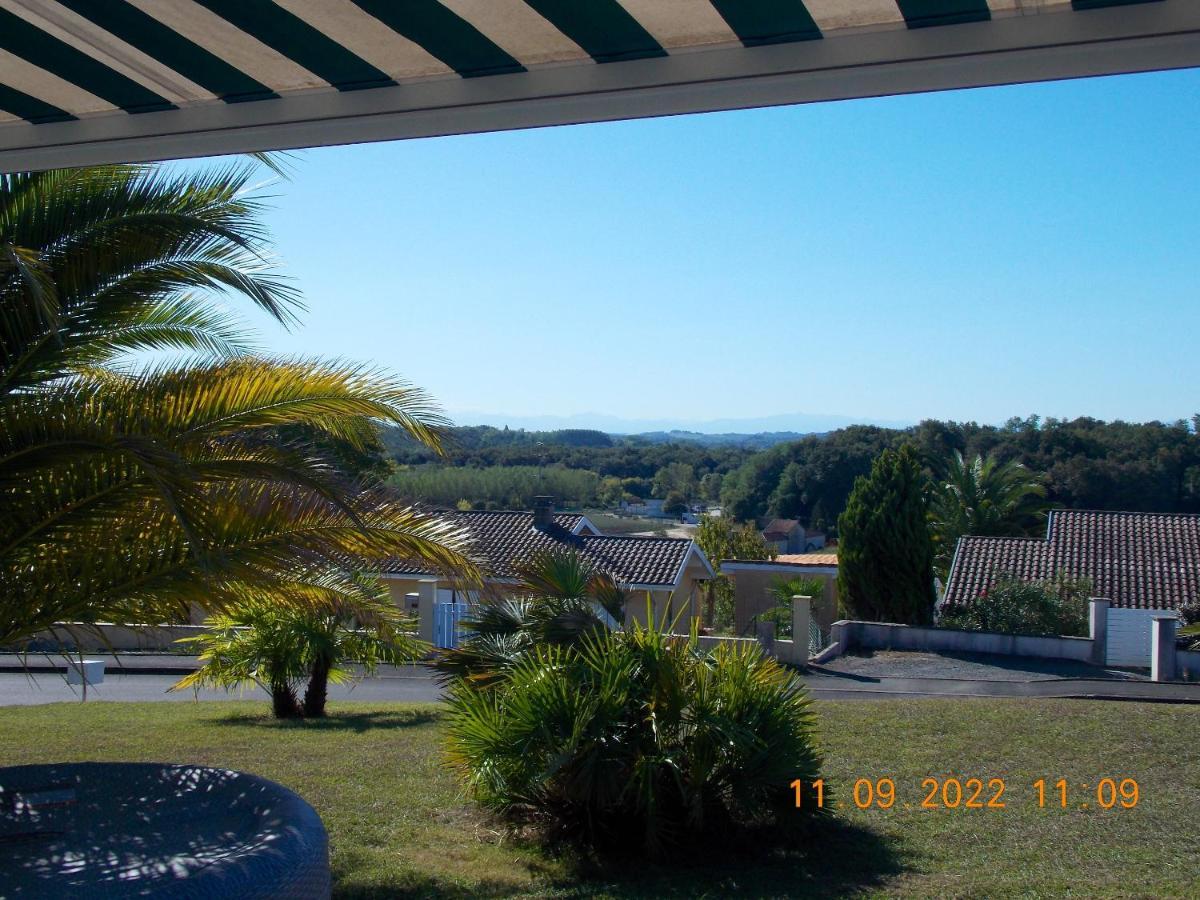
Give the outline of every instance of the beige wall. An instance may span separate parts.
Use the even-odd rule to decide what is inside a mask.
[[[821,577],[825,582],[825,589],[814,605],[814,617],[824,633],[828,632],[833,622],[838,619],[837,608],[836,573],[825,567],[815,569],[811,567],[775,565],[761,570],[738,570],[726,573],[733,581],[735,589],[735,628],[737,634],[745,634],[749,632],[753,618],[776,604],[769,594],[771,585],[781,578],[804,577]]]

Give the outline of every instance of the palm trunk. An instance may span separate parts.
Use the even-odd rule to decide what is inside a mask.
[[[271,692],[273,712],[274,716],[279,719],[287,719],[300,718],[302,714],[295,693],[290,684],[285,681],[271,682]]]
[[[304,696],[303,711],[304,717],[324,717],[327,698],[328,681],[332,660],[324,656],[319,656],[313,663],[309,681]]]

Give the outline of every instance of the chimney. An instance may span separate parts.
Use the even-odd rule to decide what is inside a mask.
[[[553,524],[554,508],[554,497],[542,495],[534,497],[533,508],[533,523],[535,528],[545,531],[551,528]]]

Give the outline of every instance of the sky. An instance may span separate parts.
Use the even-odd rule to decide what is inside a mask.
[[[282,272],[294,278],[310,309],[292,333],[250,312],[264,348],[279,354],[348,358],[378,365],[426,388],[459,421],[594,425],[675,423],[704,430],[713,419],[782,426],[802,412],[889,423],[935,418],[999,423],[1014,415],[1175,420],[1199,412],[1200,332],[1200,70],[1175,72],[311,150],[296,154],[290,181],[273,185],[269,218]]]

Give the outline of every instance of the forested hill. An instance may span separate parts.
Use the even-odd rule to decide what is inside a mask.
[[[623,499],[659,497],[685,502],[720,503],[734,519],[797,518],[813,527],[833,529],[856,478],[869,470],[872,460],[885,448],[912,442],[932,469],[958,449],[966,455],[995,454],[1001,461],[1017,460],[1044,477],[1052,507],[1200,512],[1200,442],[1195,422],[1137,424],[1089,419],[1062,420],[1031,417],[996,426],[929,420],[907,429],[854,426],[759,448],[754,441],[701,443],[680,434],[621,436],[586,430],[532,432],[479,426],[452,429],[447,457],[440,459],[393,428],[383,434],[389,457],[400,467],[390,481],[408,498],[448,506],[464,501],[478,507],[527,507],[536,493],[550,493],[569,505],[613,507]]]
[[[692,444],[702,447],[732,447],[758,450],[806,437],[804,433],[792,432],[730,433],[712,434],[689,431],[660,431],[626,435],[609,434],[598,430],[582,429],[567,429],[548,431],[533,431],[485,426],[461,426],[449,430],[455,455],[464,457],[464,462],[474,451],[491,450],[499,448],[564,447],[604,448],[622,446],[641,446],[653,444]],[[384,444],[397,461],[409,463],[433,457],[397,427],[386,427],[383,433]]]
[[[1083,418],[1072,420],[1044,419],[1035,416],[995,426],[929,420],[904,430],[857,426],[777,446],[755,455],[723,479],[722,500],[728,514],[740,519],[767,516],[797,518],[815,527],[833,527],[845,504],[855,478],[868,472],[873,459],[885,448],[911,442],[933,468],[957,450],[968,456],[993,454],[1002,461],[1016,460],[1044,477],[1051,507],[1170,512],[1200,512],[1200,439],[1196,432],[1200,416],[1189,422],[1135,424]]]

